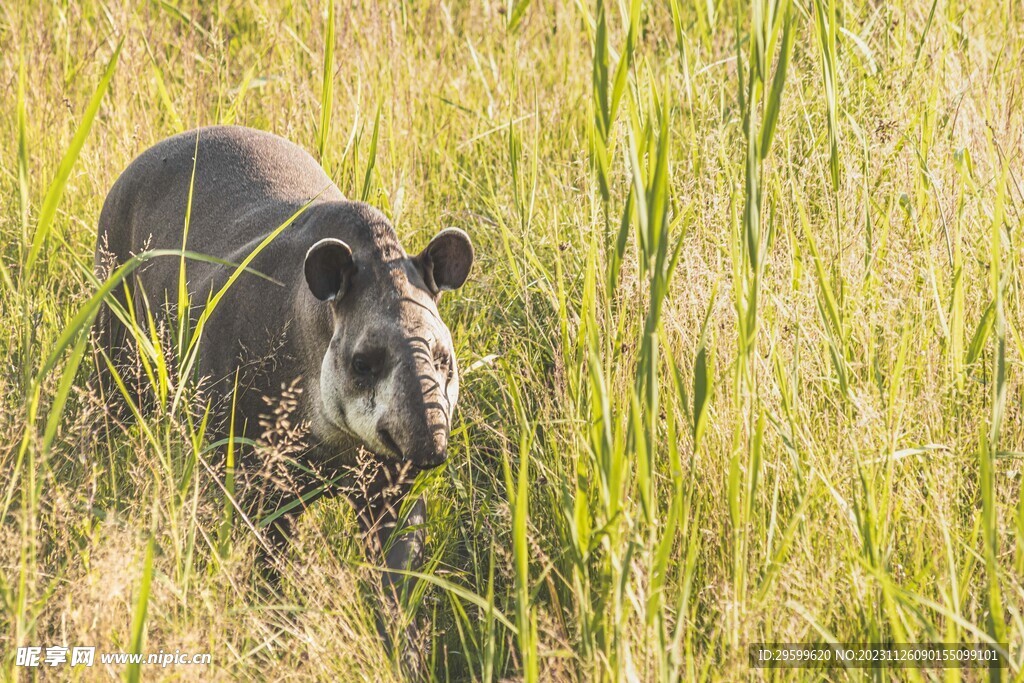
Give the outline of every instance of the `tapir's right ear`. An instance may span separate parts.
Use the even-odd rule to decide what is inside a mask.
[[[463,230],[456,228],[446,228],[437,234],[420,254],[414,257],[413,261],[423,277],[425,283],[436,298],[443,291],[458,289],[465,283],[474,260],[474,251],[470,238]]]
[[[347,289],[351,275],[355,268],[351,248],[343,241],[331,238],[325,238],[314,244],[307,252],[304,264],[304,272],[307,284],[314,296],[323,301],[330,301],[342,297]]]

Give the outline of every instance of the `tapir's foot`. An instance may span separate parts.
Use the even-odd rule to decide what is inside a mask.
[[[376,621],[377,630],[387,650],[405,678],[410,681],[424,681],[429,679],[429,629],[414,620],[403,627],[399,626],[405,619],[400,608],[391,598],[385,597]]]
[[[429,632],[427,628],[420,628],[419,624],[414,621],[404,630],[404,640],[400,648],[400,663],[403,675],[410,681],[424,681],[429,679]]]

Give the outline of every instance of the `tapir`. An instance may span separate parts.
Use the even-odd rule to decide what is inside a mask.
[[[352,466],[359,452],[372,454],[387,479],[349,495],[368,539],[376,538],[388,569],[407,569],[420,560],[422,531],[390,538],[399,500],[418,471],[440,466],[446,459],[452,419],[459,393],[459,375],[451,334],[438,312],[438,297],[465,284],[475,257],[469,236],[458,228],[441,229],[417,255],[407,255],[386,215],[366,203],[346,199],[318,162],[302,148],[274,134],[244,127],[216,126],[185,132],[159,142],[132,161],[112,186],[100,213],[95,260],[97,273],[104,277],[136,256],[155,253],[127,277],[97,319],[96,334],[107,372],[125,372],[134,342],[128,328],[132,310],[144,329],[150,316],[173,329],[183,264],[189,324],[196,327],[209,305],[216,303],[202,325],[192,374],[221,411],[223,426],[230,408],[236,434],[255,441],[262,437],[269,401],[286,389],[293,394],[294,412],[288,423],[305,425],[304,467],[297,470],[298,497],[324,483],[306,470],[330,474]],[[426,507],[416,500],[406,524],[421,529]],[[117,383],[107,381],[105,392],[117,394]]]

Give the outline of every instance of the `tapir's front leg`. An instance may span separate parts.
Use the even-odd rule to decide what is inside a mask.
[[[422,564],[425,537],[424,526],[426,522],[426,507],[424,499],[420,497],[413,501],[408,514],[394,529],[387,540],[382,539],[383,545],[386,549],[385,566],[389,569],[404,571],[418,570]],[[387,571],[384,579],[396,587],[404,583],[408,576]]]
[[[402,608],[409,590],[416,581],[405,572],[418,570],[422,562],[425,535],[426,507],[422,497],[410,502],[406,514],[402,514],[412,482],[396,466],[382,466],[368,484],[365,480],[357,493],[349,497],[356,509],[368,558],[371,562],[384,560],[381,582],[384,599],[383,608],[377,622],[378,631],[391,650],[398,644],[403,671],[412,678],[417,678],[422,670],[425,649],[419,641],[420,634],[414,621],[405,628],[403,643],[393,643],[394,620],[403,619]]]
[[[386,569],[382,573],[382,586],[386,592],[399,597],[408,583],[409,576],[402,572],[417,570],[422,563],[425,534],[423,529],[426,519],[426,509],[424,500],[419,498],[412,502],[407,515],[402,518],[401,509],[407,492],[403,491],[399,497],[390,500],[379,508],[369,506],[358,513],[368,553],[371,559],[382,558]]]

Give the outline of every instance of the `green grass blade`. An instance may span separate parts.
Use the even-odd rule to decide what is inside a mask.
[[[522,20],[532,0],[510,0],[510,7],[507,13],[507,31],[511,33],[515,32]]]
[[[769,94],[765,104],[765,110],[761,128],[760,155],[762,160],[768,157],[777,122],[788,66],[792,52],[792,48],[795,32],[790,4],[785,2],[782,36],[783,40]]]
[[[20,54],[17,92],[17,172],[19,196],[19,211],[21,220],[22,236],[23,241],[27,241],[29,229],[30,201],[30,189],[28,171],[28,149],[26,95],[26,87],[27,75],[24,54]]]
[[[362,190],[360,195],[361,201],[365,202],[369,200],[372,186],[372,177],[376,162],[378,141],[379,127],[381,115],[381,104],[378,104],[368,155],[367,164],[364,175]]]
[[[56,174],[49,187],[42,203],[39,216],[29,252],[22,273],[21,279],[23,288],[31,275],[42,248],[51,229],[58,205],[62,197],[70,174],[88,135],[114,74],[124,39],[122,37],[108,62],[102,78],[91,99],[70,145],[60,163]]]
[[[146,548],[139,592],[136,598],[131,627],[131,637],[129,649],[130,653],[139,654],[143,653],[143,647],[153,569],[153,560],[155,544],[155,539],[151,537],[147,543]],[[138,683],[141,679],[141,666],[137,663],[129,663],[125,672],[125,680],[129,683]]]
[[[317,139],[318,157],[322,165],[327,166],[327,154],[334,100],[333,92],[334,82],[334,70],[335,34],[335,0],[327,0],[328,9],[323,62],[323,75],[320,100],[321,112]]]
[[[44,451],[48,450],[53,442],[64,413],[64,408],[86,350],[89,337],[88,330],[96,313],[92,317],[87,319],[70,354],[62,374],[56,391],[50,405],[47,420],[44,430],[42,446]]]

